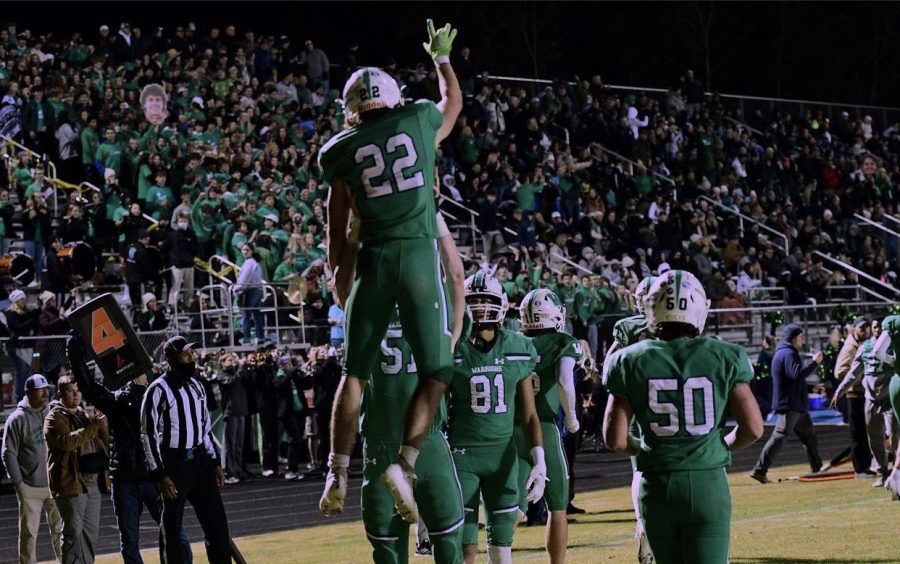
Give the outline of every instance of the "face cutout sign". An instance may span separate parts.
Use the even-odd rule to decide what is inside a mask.
[[[141,91],[140,100],[146,118],[152,125],[159,125],[163,123],[168,116],[167,106],[168,96],[161,85],[154,83],[145,86]]]

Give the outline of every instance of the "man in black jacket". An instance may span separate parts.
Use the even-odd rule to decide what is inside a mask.
[[[172,279],[172,285],[169,293],[168,304],[174,311],[179,301],[182,305],[181,310],[186,310],[190,303],[194,288],[194,257],[198,256],[199,248],[194,230],[190,226],[190,220],[188,214],[179,214],[176,218],[176,222],[165,243],[165,247],[171,267]],[[180,294],[183,298],[180,301]]]
[[[137,234],[135,242],[128,248],[125,260],[125,268],[126,282],[132,306],[134,312],[139,312],[142,306],[142,284],[148,284],[153,279],[148,269],[148,262],[147,247],[150,241],[150,234],[142,228]]]
[[[814,373],[824,354],[819,350],[813,357],[812,362],[802,365],[799,351],[805,342],[805,335],[799,325],[789,324],[783,328],[783,341],[778,344],[772,361],[773,399],[774,409],[778,417],[774,432],[764,447],[753,473],[749,476],[761,483],[769,483],[767,472],[784,443],[786,436],[794,432],[805,449],[812,472],[818,472],[822,466],[812,420],[808,412],[809,401],[806,377]]]
[[[161,508],[156,484],[150,480],[143,447],[141,442],[140,409],[148,383],[146,374],[136,378],[114,393],[97,382],[85,362],[84,349],[81,340],[71,336],[66,347],[67,356],[77,383],[85,398],[107,416],[110,429],[110,466],[112,486],[111,491],[120,537],[120,550],[125,564],[142,563],[140,552],[140,519],[145,505],[154,521],[160,522]],[[190,546],[183,528],[181,536],[186,562],[192,562]]]

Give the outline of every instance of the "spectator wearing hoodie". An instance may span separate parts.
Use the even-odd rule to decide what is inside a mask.
[[[62,559],[61,540],[63,525],[58,509],[49,489],[47,462],[47,445],[43,433],[43,423],[49,411],[50,385],[46,378],[39,374],[34,374],[25,381],[25,396],[5,423],[1,452],[4,465],[15,489],[19,507],[19,563],[36,563],[36,543],[40,522],[40,513],[43,508],[49,526],[53,548],[58,561]]]
[[[781,449],[787,436],[793,432],[804,446],[812,472],[818,472],[822,465],[812,420],[808,412],[809,401],[806,380],[807,376],[813,374],[825,355],[819,350],[813,357],[812,363],[802,364],[799,351],[806,341],[802,328],[795,324],[786,324],[782,331],[783,339],[778,345],[772,360],[773,402],[777,418],[775,430],[764,447],[751,477],[761,483],[769,483],[767,473]]]
[[[169,235],[166,241],[165,246],[172,269],[171,268],[173,282],[168,301],[169,306],[174,310],[179,302],[184,306],[189,305],[194,289],[194,257],[199,255],[199,247],[195,233],[190,227],[190,219],[189,214],[181,214],[176,219],[173,230]]]

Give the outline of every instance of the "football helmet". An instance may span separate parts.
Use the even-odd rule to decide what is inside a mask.
[[[384,108],[393,108],[399,105],[402,100],[400,88],[394,78],[378,68],[372,67],[364,67],[353,73],[346,82],[342,93],[345,110],[349,116],[358,115],[373,109]]]
[[[560,332],[565,325],[566,309],[557,295],[553,292],[545,288],[533,289],[524,297],[520,306],[520,315],[525,332],[543,329],[553,329]]]
[[[674,322],[689,324],[697,328],[699,334],[703,333],[708,314],[710,303],[699,280],[690,272],[678,270],[669,270],[655,279],[644,300],[644,308],[648,324],[651,329],[655,328],[658,324]]]
[[[480,271],[466,278],[464,285],[466,303],[471,313],[475,325],[498,324],[503,322],[509,306],[508,299],[502,286],[498,280],[486,272]],[[483,301],[486,297],[487,301]]]
[[[633,296],[636,308],[639,314],[644,314],[644,300],[655,279],[653,276],[649,276],[641,280],[635,289]]]

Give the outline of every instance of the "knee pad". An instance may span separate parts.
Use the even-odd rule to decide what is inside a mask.
[[[430,535],[430,539],[433,551],[433,557],[436,564],[461,564],[464,560],[464,556],[462,546],[464,526],[461,526],[450,532]],[[477,523],[475,527],[476,540],[477,542]]]
[[[478,509],[464,508],[465,513],[464,522],[462,529],[462,544],[471,545],[477,545],[478,541]]]
[[[381,536],[377,536],[372,534],[367,531],[366,535],[372,547],[372,561],[378,563],[384,563],[404,561],[408,550],[408,538]]]

